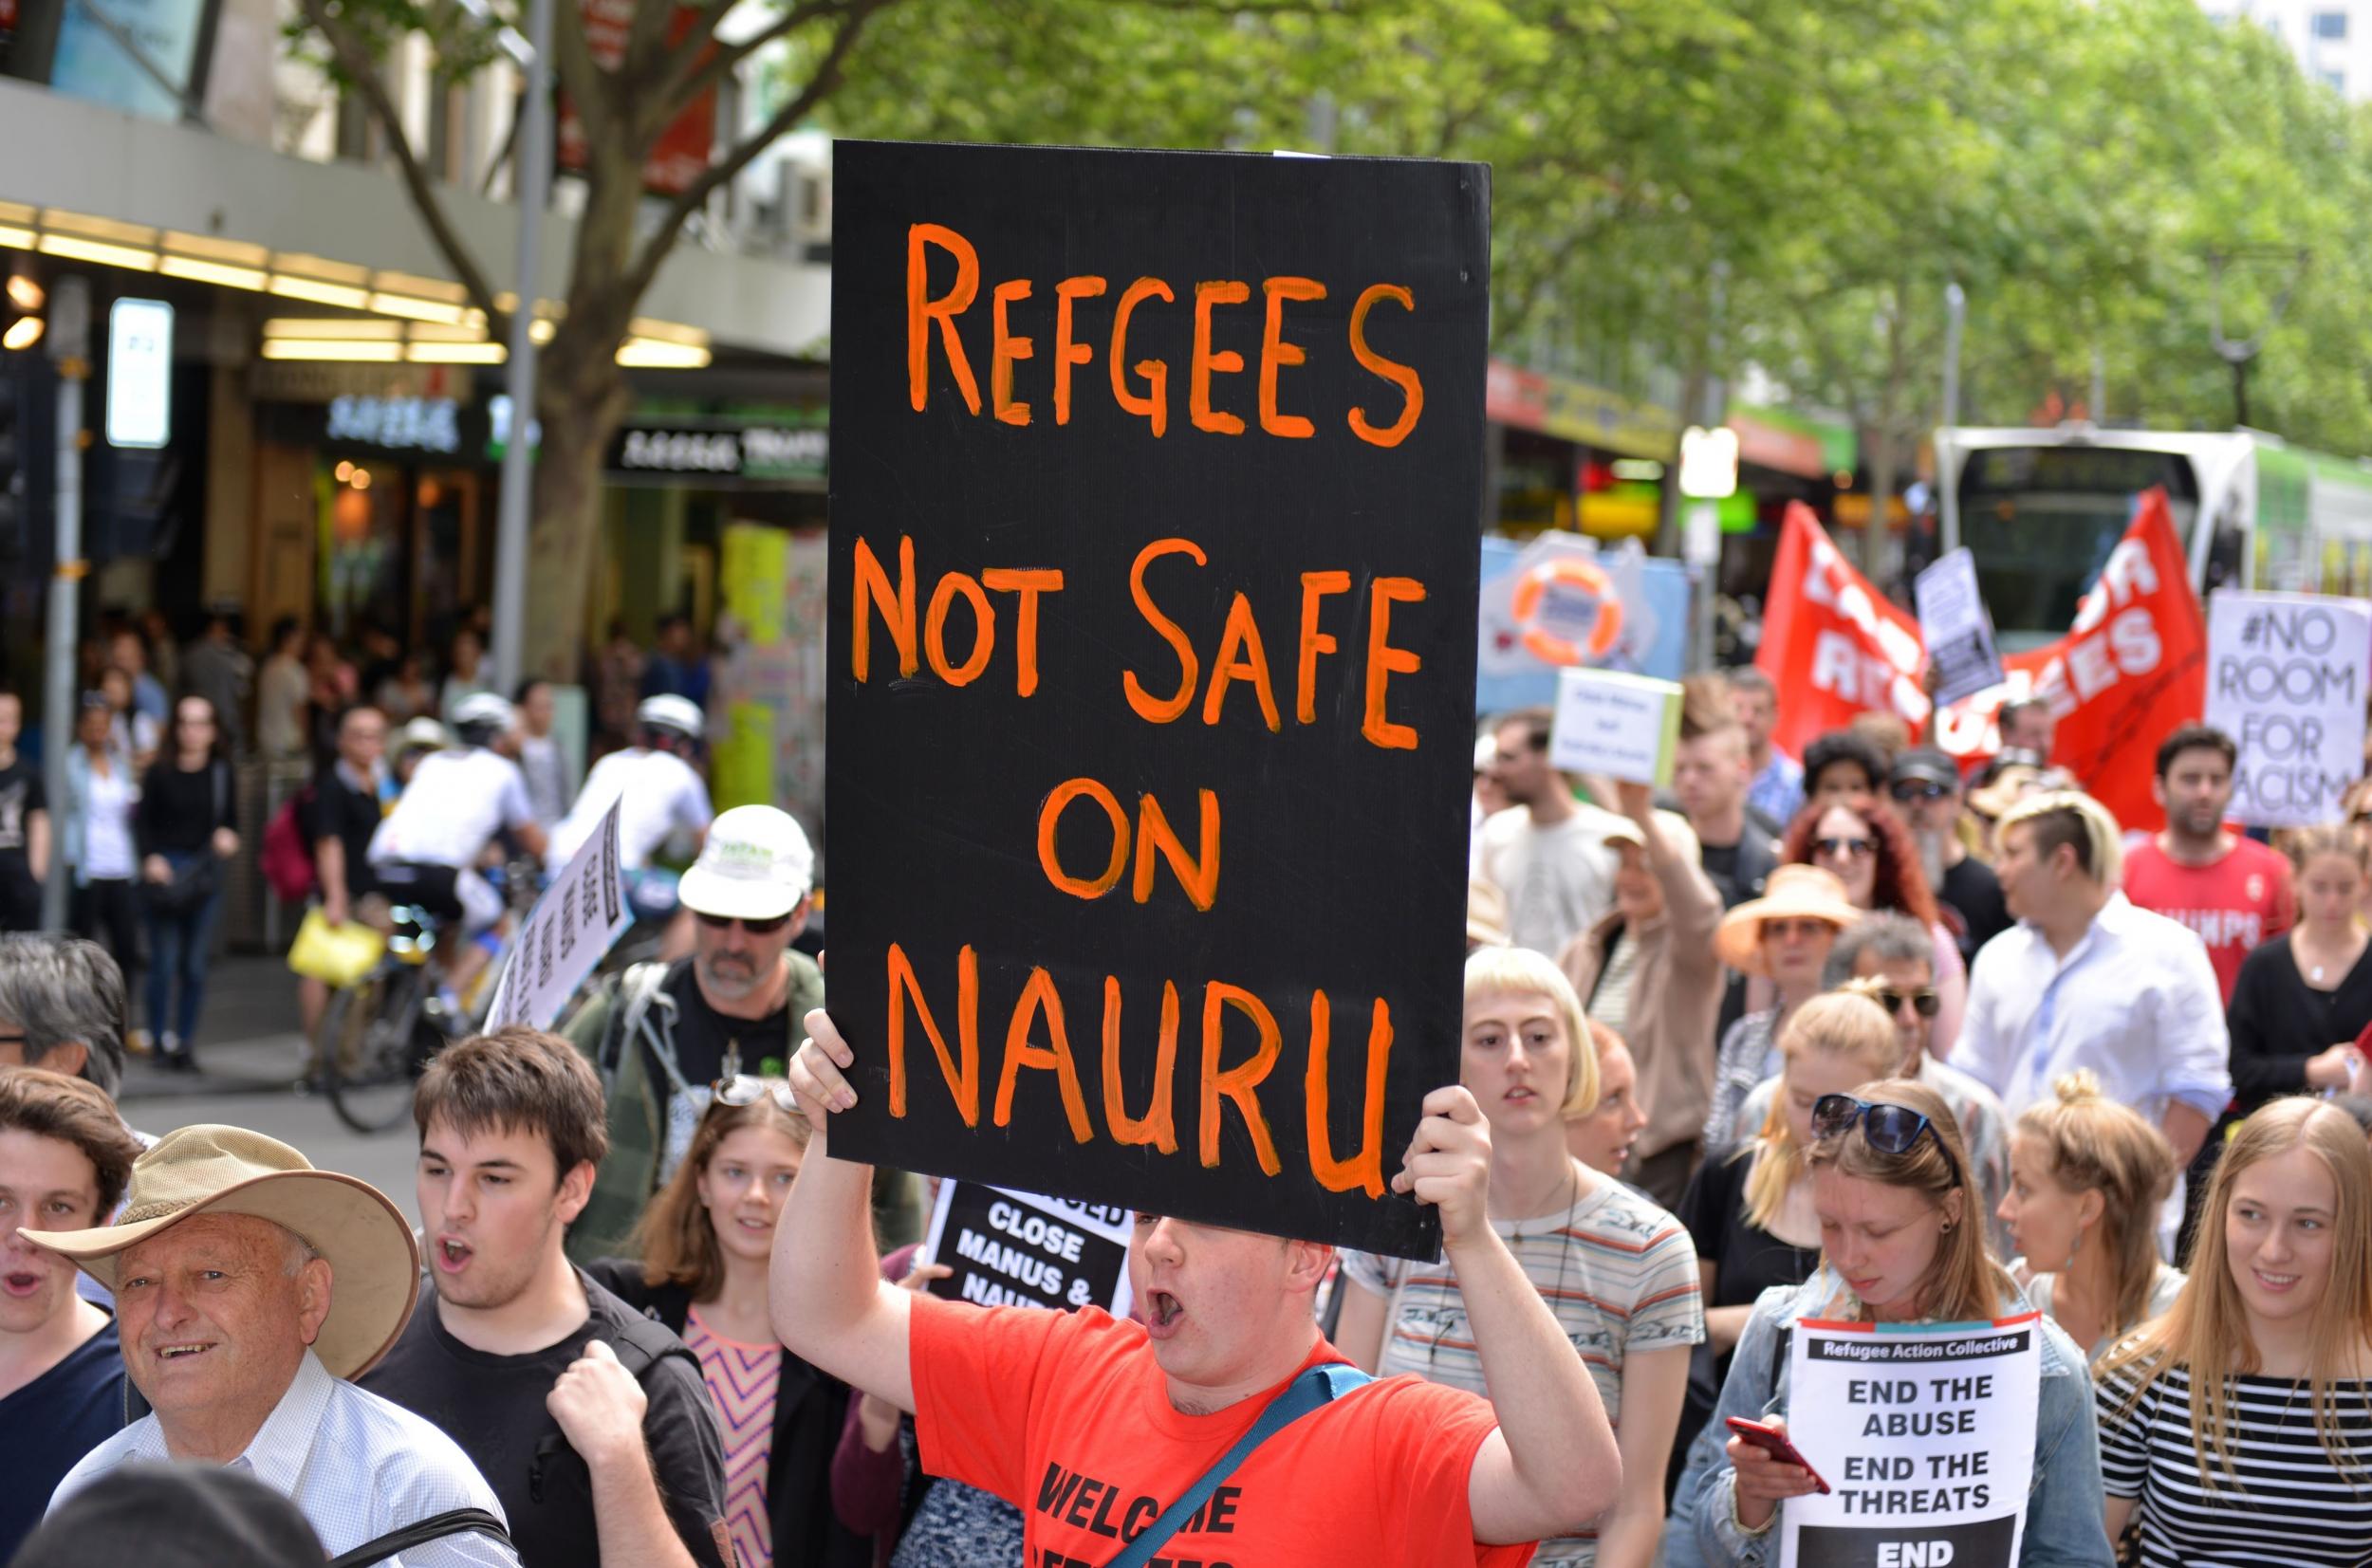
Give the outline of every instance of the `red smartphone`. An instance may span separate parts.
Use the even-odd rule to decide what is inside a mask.
[[[1745,1441],[1763,1450],[1776,1460],[1802,1467],[1809,1474],[1819,1494],[1827,1496],[1832,1489],[1805,1457],[1780,1430],[1746,1418],[1732,1416],[1726,1422],[1730,1430]]]

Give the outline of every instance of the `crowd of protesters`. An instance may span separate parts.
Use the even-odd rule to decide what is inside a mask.
[[[2372,1563],[2372,1102],[2368,846],[2354,820],[2261,843],[2227,828],[2235,747],[2203,725],[2163,736],[2153,756],[2165,828],[2132,834],[2050,764],[2048,709],[2007,714],[2017,747],[1976,775],[1879,724],[1773,750],[1771,684],[1748,673],[1689,681],[1673,794],[1556,772],[1545,710],[1502,715],[1482,727],[1458,1082],[1433,1088],[1390,1187],[1438,1212],[1444,1255],[1419,1264],[1138,1213],[1129,1252],[1132,1316],[968,1305],[930,1294],[922,1182],[828,1156],[865,1042],[832,1025],[823,969],[791,944],[812,911],[812,853],[795,821],[763,805],[719,816],[680,885],[691,951],[601,980],[554,1033],[508,1028],[451,1045],[417,1084],[414,1209],[236,1127],[139,1134],[114,1109],[128,1029],[124,975],[97,943],[0,936],[0,1453],[16,1476],[0,1505],[0,1555],[96,1551],[132,1507],[225,1533],[224,1560],[308,1561],[367,1546],[409,1563],[1071,1564],[1135,1552],[1154,1562],[1526,1563],[1633,1568],[1776,1564],[1787,1506],[1820,1482],[1729,1424],[1788,1425],[1788,1331],[1799,1319],[1953,1324],[2040,1312],[2040,1389],[2018,1561],[2031,1566]],[[213,707],[198,692],[169,708],[111,879],[176,879],[235,821],[215,795]],[[27,861],[86,862],[96,801],[116,786],[114,711],[92,708],[78,844],[20,833]],[[621,754],[602,788],[662,823],[676,759],[662,737]],[[367,817],[369,753],[396,715],[348,706],[328,736]],[[188,970],[157,963],[151,1013],[195,1006]],[[439,698],[462,723],[489,699],[458,661]],[[154,950],[181,952],[202,931],[148,906]],[[0,790],[8,787],[11,713],[0,698]]]
[[[374,623],[341,640],[285,616],[270,627],[258,658],[247,646],[240,616],[211,612],[195,639],[176,645],[161,614],[108,612],[81,650],[77,706],[49,728],[66,752],[66,798],[50,802],[22,693],[0,685],[0,932],[39,930],[45,883],[64,880],[69,929],[102,943],[143,1003],[129,1048],[171,1069],[190,1069],[231,866],[242,857],[242,791],[299,792],[310,895],[342,926],[374,888],[366,849],[373,830],[425,757],[455,746],[472,697],[499,696],[506,702],[507,757],[519,771],[529,820],[543,832],[557,830],[582,798],[584,756],[559,737],[553,687],[538,679],[494,693],[485,611],[466,615],[434,660],[410,651]],[[665,615],[648,654],[619,627],[584,674],[595,699],[583,747],[594,757],[647,745],[638,710],[651,698],[691,703],[689,733],[697,736],[712,676],[687,617]],[[706,794],[675,783],[665,799],[676,825],[695,834],[707,824]],[[318,983],[301,990],[308,1035],[326,1001]]]

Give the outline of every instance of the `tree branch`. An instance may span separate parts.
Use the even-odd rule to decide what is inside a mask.
[[[716,13],[714,22],[696,29],[668,56],[666,68],[646,101],[651,106],[647,129],[654,135],[672,122],[700,96],[728,76],[753,53],[824,16],[843,14],[849,9],[845,0],[811,0],[790,7],[754,36],[730,46],[713,44],[713,30],[732,0],[721,0],[708,9]]]
[[[614,119],[614,106],[609,91],[613,78],[594,60],[579,6],[556,5],[552,33],[553,76],[578,118],[588,144],[607,139]]]
[[[824,57],[801,92],[722,160],[713,164],[670,203],[627,275],[628,297],[639,299],[650,286],[686,220],[705,204],[710,195],[743,171],[772,142],[796,126],[840,85],[842,70],[870,15],[896,0],[846,0],[841,23]]]
[[[357,37],[329,12],[328,0],[299,0],[306,19],[325,40],[388,140],[408,193],[434,244],[451,266],[473,305],[484,314],[489,340],[501,341],[507,329],[482,268],[451,222],[434,184],[412,147],[398,115],[378,73],[377,64]]]

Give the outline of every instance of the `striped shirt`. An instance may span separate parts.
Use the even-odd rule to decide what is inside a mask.
[[[742,1568],[770,1568],[773,1559],[768,1493],[771,1447],[784,1351],[780,1344],[760,1346],[724,1337],[709,1328],[695,1305],[689,1309],[682,1339],[700,1363],[705,1383],[717,1409],[726,1467],[726,1522]]]
[[[2158,1378],[2130,1413],[2120,1413],[2139,1379],[2130,1368],[2104,1381],[2097,1392],[2104,1489],[2110,1497],[2136,1498],[2142,1568],[2359,1568],[2372,1561],[2372,1385],[2358,1381],[2335,1383],[2328,1391],[2348,1468],[2333,1466],[2314,1427],[2310,1390],[2305,1382],[2253,1375],[2234,1377],[2237,1402],[2232,1452],[2236,1482],[2224,1478],[2215,1492],[2204,1488],[2192,1445],[2189,1373],[2177,1366]]]
[[[1623,1364],[1627,1354],[1699,1343],[1705,1336],[1696,1251],[1688,1232],[1667,1212],[1627,1187],[1602,1177],[1599,1186],[1560,1216],[1492,1223],[1565,1329],[1593,1378],[1611,1423],[1621,1421]],[[1347,1278],[1386,1300],[1386,1334],[1377,1375],[1409,1374],[1488,1396],[1489,1393],[1455,1278],[1446,1260],[1432,1264],[1345,1251],[1342,1263]],[[1586,1568],[1597,1560],[1595,1533],[1543,1541],[1534,1568]]]

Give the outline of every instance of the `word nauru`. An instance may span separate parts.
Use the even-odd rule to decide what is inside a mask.
[[[1284,1033],[1274,1010],[1247,988],[1212,979],[1202,987],[1198,1066],[1194,1079],[1196,1155],[1204,1168],[1218,1168],[1226,1116],[1239,1122],[1261,1172],[1274,1178],[1283,1169],[1261,1094],[1283,1056]],[[948,1093],[967,1127],[979,1128],[983,1110],[980,974],[977,951],[967,944],[957,953],[953,1008],[943,987],[934,1007],[903,946],[892,942],[885,962],[889,1115],[900,1120],[909,1115],[913,1070],[907,1059],[917,1032],[925,1040]],[[1393,1033],[1389,1005],[1378,997],[1370,1014],[1358,1151],[1344,1158],[1335,1155],[1329,1107],[1333,1006],[1320,988],[1310,996],[1303,1084],[1306,1145],[1310,1176],[1325,1190],[1383,1196],[1382,1121]],[[1051,1074],[1073,1142],[1087,1145],[1098,1137],[1062,994],[1045,968],[1032,968],[1011,1004],[989,1116],[994,1127],[1010,1127],[1023,1070]],[[1122,985],[1107,974],[1102,988],[1101,1052],[1088,1064],[1100,1068],[1101,1134],[1118,1146],[1149,1146],[1168,1156],[1180,1151],[1173,1081],[1184,1005],[1177,982],[1162,982],[1155,1058],[1146,1105],[1132,1113],[1124,1095]],[[1241,1060],[1228,1061],[1229,1036],[1251,1034],[1255,1043]]]
[[[911,406],[918,414],[927,410],[934,338],[967,410],[976,417],[984,408],[978,381],[954,323],[978,303],[982,270],[976,248],[964,235],[942,224],[916,223],[908,231],[906,279],[907,358]],[[1362,441],[1380,448],[1397,447],[1415,430],[1424,407],[1424,387],[1418,370],[1384,357],[1368,342],[1367,318],[1381,303],[1413,313],[1418,306],[1410,288],[1379,281],[1360,291],[1347,317],[1346,348],[1360,367],[1381,380],[1379,407],[1354,405],[1343,415],[1349,431]],[[1169,429],[1171,365],[1158,358],[1129,361],[1129,335],[1138,311],[1178,304],[1179,291],[1159,278],[1140,277],[1121,287],[1114,305],[1106,356],[1111,397],[1121,411],[1143,418],[1156,438]],[[1247,374],[1243,354],[1213,346],[1214,313],[1250,307],[1252,286],[1244,280],[1203,280],[1191,285],[1193,345],[1188,366],[1188,419],[1194,429],[1217,435],[1243,435],[1249,427],[1243,415],[1219,407],[1215,379]],[[1269,436],[1309,439],[1317,429],[1310,417],[1285,408],[1281,372],[1307,361],[1307,351],[1284,337],[1286,309],[1328,299],[1326,285],[1307,277],[1275,276],[1261,280],[1261,340],[1254,395],[1258,426]],[[990,289],[991,338],[989,405],[995,421],[1022,428],[1033,423],[1033,403],[1016,397],[1015,365],[1039,359],[1035,339],[1010,331],[1009,309],[1034,294],[1033,281],[1013,278]],[[1071,422],[1075,371],[1093,362],[1097,345],[1075,336],[1077,302],[1105,296],[1112,280],[1079,274],[1053,284],[1057,314],[1047,384],[1056,425]],[[929,274],[933,251],[952,258],[955,275],[943,292],[934,295]]]

